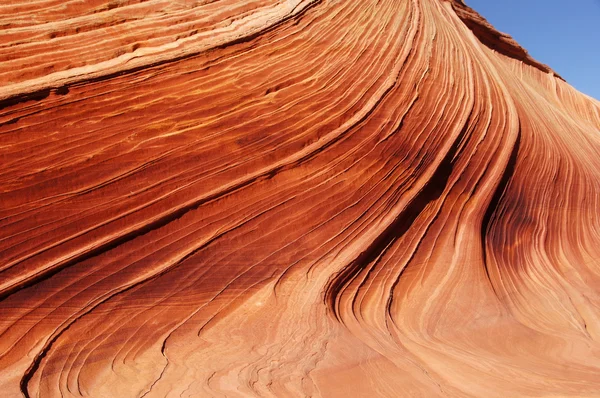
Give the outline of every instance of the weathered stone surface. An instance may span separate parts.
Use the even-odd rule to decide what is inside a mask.
[[[21,0],[0,6],[0,391],[2,397],[414,397],[596,397],[600,392],[600,103],[580,93],[460,1],[420,0],[311,1],[307,0],[91,1]]]

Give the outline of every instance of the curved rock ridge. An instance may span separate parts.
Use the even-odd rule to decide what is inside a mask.
[[[505,55],[519,60],[528,65],[534,66],[544,72],[551,73],[562,80],[562,77],[555,72],[548,66],[532,58],[525,49],[520,46],[513,38],[506,34],[498,31],[492,26],[480,15],[474,10],[469,7],[461,0],[457,0],[452,3],[454,9],[461,20],[469,27],[481,43]]]
[[[0,396],[16,397],[600,397],[600,102],[578,92],[459,0],[302,0],[92,1],[23,0],[0,4],[0,365]]]

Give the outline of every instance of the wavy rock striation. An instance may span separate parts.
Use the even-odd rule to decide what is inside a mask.
[[[303,0],[93,1],[22,0],[0,5],[0,390],[6,397],[374,397],[599,397],[600,387],[600,103],[579,93],[459,0]]]

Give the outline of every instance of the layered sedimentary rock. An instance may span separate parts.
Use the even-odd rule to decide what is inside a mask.
[[[414,397],[595,397],[600,395],[600,102],[581,94],[459,0],[360,0],[87,1],[25,0],[0,4],[0,395],[8,397]]]

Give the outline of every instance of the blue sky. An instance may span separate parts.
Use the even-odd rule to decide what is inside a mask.
[[[600,0],[501,0],[464,0],[468,5],[477,11],[499,30],[509,34],[537,60],[550,66],[569,83],[580,91],[600,100]]]

